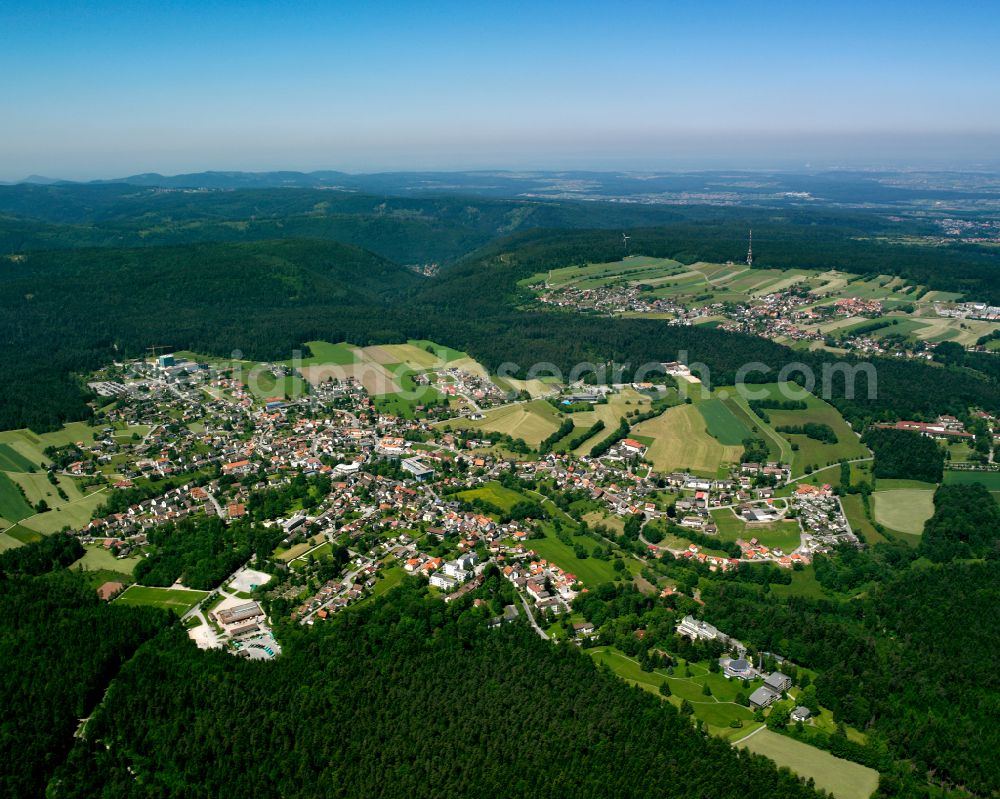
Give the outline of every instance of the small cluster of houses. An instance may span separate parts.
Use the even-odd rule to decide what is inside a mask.
[[[852,530],[841,506],[839,498],[834,495],[831,487],[827,484],[820,487],[804,484],[797,487],[792,499],[793,507],[797,512],[803,532],[801,549],[806,555],[818,552],[826,552],[844,543],[857,547],[861,547],[861,542]]]

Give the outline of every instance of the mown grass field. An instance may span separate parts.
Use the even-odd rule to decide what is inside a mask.
[[[756,538],[767,547],[781,549],[787,554],[795,550],[799,545],[801,538],[799,523],[795,521],[780,521],[771,523],[749,525],[729,509],[720,509],[710,512],[719,529],[718,535],[721,541],[734,541],[739,538],[746,540]]]
[[[863,537],[866,543],[871,544],[885,542],[886,540],[874,527],[865,514],[862,498],[860,494],[850,494],[841,497],[841,502],[847,519],[853,531]]]
[[[684,677],[684,666],[676,667],[673,677],[662,670],[644,673],[636,660],[611,647],[597,647],[585,651],[597,662],[608,666],[616,675],[630,683],[659,696],[661,683],[667,682],[672,694],[668,700],[677,707],[686,699],[693,706],[695,717],[707,723],[712,734],[728,739],[744,736],[761,725],[753,720],[753,713],[746,707],[735,702],[736,694],[741,691],[747,695],[761,684],[760,680],[752,681],[749,688],[743,689],[740,681],[730,681],[720,674],[710,673],[705,664],[690,664],[692,677]],[[737,728],[728,726],[732,720],[740,720],[744,726]],[[712,692],[712,696],[703,695],[703,687],[707,682]]]
[[[934,512],[933,500],[934,490],[906,489],[873,492],[871,498],[873,515],[876,521],[890,529],[913,535],[920,535],[923,531],[924,524]]]
[[[99,545],[87,545],[85,554],[70,567],[74,569],[82,568],[86,571],[93,571],[106,570],[128,575],[131,575],[136,564],[140,561],[141,557],[116,558],[110,551]]]
[[[497,507],[506,512],[519,502],[527,501],[527,497],[516,491],[507,488],[496,482],[491,482],[482,486],[460,492],[456,496],[463,501],[472,502],[478,499]]]
[[[779,765],[787,767],[800,776],[813,779],[817,787],[830,792],[838,799],[868,799],[878,786],[878,772],[865,766],[835,757],[829,753],[767,729],[763,729],[737,745],[769,758]]]
[[[169,610],[181,616],[208,596],[209,592],[181,589],[162,588],[133,585],[121,594],[115,601],[126,605],[151,606]]]
[[[532,539],[525,543],[526,547],[535,551],[539,557],[554,563],[564,570],[573,574],[589,588],[593,588],[600,584],[613,581],[621,575],[613,569],[611,561],[601,560],[590,557],[583,559],[577,558],[573,547],[568,546],[558,539],[551,531],[547,530],[546,538]],[[574,545],[580,544],[589,554],[598,543],[590,537],[573,536]]]
[[[695,405],[685,405],[671,407],[658,417],[641,423],[633,429],[632,434],[652,439],[646,457],[657,471],[665,472],[687,470],[702,476],[715,477],[722,465],[737,462],[742,452],[742,445],[730,446],[723,445],[708,433],[705,419]]]

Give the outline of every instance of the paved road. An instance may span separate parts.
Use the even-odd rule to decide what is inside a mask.
[[[320,610],[326,607],[343,594],[347,589],[344,590],[334,595],[310,612],[301,618],[300,624],[305,624]],[[366,559],[354,571],[347,574],[341,582],[345,585],[351,585],[356,577],[362,570],[371,565],[374,561]]]
[[[830,469],[839,468],[839,462],[815,471],[810,474],[805,474],[787,481],[785,485],[789,485],[802,480],[810,478],[823,471]],[[869,456],[870,457],[860,458],[845,461],[850,464],[873,461],[873,457]]]
[[[548,634],[538,625],[526,600],[519,592],[518,594],[526,614],[531,625],[539,636],[544,640],[549,640]]]

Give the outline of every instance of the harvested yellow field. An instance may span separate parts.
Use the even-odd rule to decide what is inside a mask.
[[[687,470],[707,476],[715,476],[721,463],[737,463],[742,452],[742,446],[724,446],[708,434],[703,416],[693,404],[672,407],[656,418],[641,423],[633,429],[633,435],[653,439],[646,456],[658,471],[665,472]]]

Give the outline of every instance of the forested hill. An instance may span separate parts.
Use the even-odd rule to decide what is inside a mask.
[[[211,241],[244,242],[280,238],[315,238],[335,240],[360,246],[403,264],[453,262],[476,248],[513,231],[534,228],[576,228],[656,225],[683,218],[668,208],[604,203],[586,204],[531,200],[451,197],[400,197],[313,189],[171,190],[115,184],[111,185],[0,186],[0,251],[10,252],[92,246],[109,247],[144,247]]]
[[[228,357],[236,350],[253,359],[287,359],[308,340],[348,340],[360,345],[427,337],[464,349],[492,368],[511,361],[525,369],[545,360],[567,372],[579,362],[640,364],[675,359],[681,352],[710,366],[715,384],[731,381],[739,367],[752,360],[766,364],[772,372],[756,374],[765,381],[791,360],[809,363],[821,375],[824,360],[819,354],[795,352],[763,339],[696,327],[672,327],[643,320],[521,310],[517,279],[568,257],[603,257],[617,245],[612,232],[565,232],[518,238],[429,280],[367,252],[328,241],[285,240],[236,244],[220,243],[137,249],[84,249],[27,253],[0,263],[0,367],[11,381],[0,399],[0,429],[29,425],[41,431],[87,414],[77,376],[116,357],[141,355],[153,343]],[[835,381],[834,403],[853,421],[958,413],[971,405],[997,409],[1000,399],[996,385],[965,370],[951,368],[945,381],[941,369],[914,362],[880,361],[878,367],[878,396],[869,401],[863,381],[857,398],[848,400]]]
[[[754,227],[756,266],[780,268],[838,268],[866,274],[899,274],[943,291],[967,291],[978,299],[1000,303],[996,251],[984,245],[940,242],[940,229],[928,220],[830,208],[680,206],[631,203],[558,201],[553,199],[464,197],[453,194],[408,196],[305,188],[175,189],[118,184],[0,185],[0,252],[85,246],[131,247],[182,244],[203,241],[250,241],[278,238],[325,238],[358,245],[402,264],[453,262],[501,237],[520,232],[601,229],[614,231],[620,244],[621,231],[628,228],[635,252],[673,257],[683,262],[743,260],[748,227]]]
[[[333,623],[281,633],[286,646],[280,659],[268,663],[242,661],[224,652],[196,650],[180,628],[166,631],[125,665],[64,766],[58,769],[46,793],[50,798],[275,795],[286,799],[334,797],[530,797],[558,793],[579,799],[642,796],[736,799],[812,797],[818,794],[766,760],[699,733],[668,703],[601,671],[579,650],[540,640],[524,622],[489,631],[486,624],[492,610],[473,607],[470,597],[450,605],[426,598],[416,586],[405,586],[370,606],[339,615]]]
[[[417,289],[427,279],[367,251],[329,241],[288,240],[245,244],[205,244],[136,250],[115,249],[32,252],[0,264],[0,366],[10,382],[0,401],[0,430],[29,424],[41,429],[87,415],[77,376],[116,357],[138,357],[152,342],[231,357],[235,350],[262,358],[287,359],[305,341],[330,335],[340,310],[364,309],[363,318],[372,330],[378,330],[378,309]]]
[[[386,199],[312,190],[186,192],[115,186],[0,186],[0,208],[40,218],[0,220],[0,319],[0,368],[10,381],[0,400],[0,429],[27,426],[44,431],[88,413],[78,376],[115,357],[140,355],[153,343],[227,357],[237,350],[254,359],[287,359],[308,340],[350,341],[360,345],[426,337],[465,350],[492,368],[513,361],[525,368],[545,360],[567,372],[579,362],[639,364],[677,359],[681,352],[710,366],[715,384],[731,381],[740,365],[759,360],[772,369],[755,377],[768,381],[788,362],[803,361],[822,375],[823,355],[793,351],[765,340],[698,327],[672,327],[642,319],[620,319],[526,309],[529,296],[516,282],[547,267],[621,258],[621,232],[615,221],[658,217],[664,224],[633,229],[633,251],[690,261],[738,257],[753,209],[613,207],[599,204],[433,199]],[[996,256],[953,248],[902,247],[862,239],[860,234],[887,229],[888,222],[844,214],[781,212],[760,223],[761,262],[778,266],[851,264],[851,268],[918,273],[965,289],[991,285]],[[960,365],[942,369],[895,359],[878,363],[878,397],[869,401],[864,383],[854,400],[835,382],[834,403],[853,422],[960,413],[972,405],[1000,411],[998,383]],[[398,264],[421,263],[431,257],[448,261],[435,278],[423,278]],[[611,229],[570,229],[596,217]],[[364,244],[368,249],[336,242],[338,238]]]

